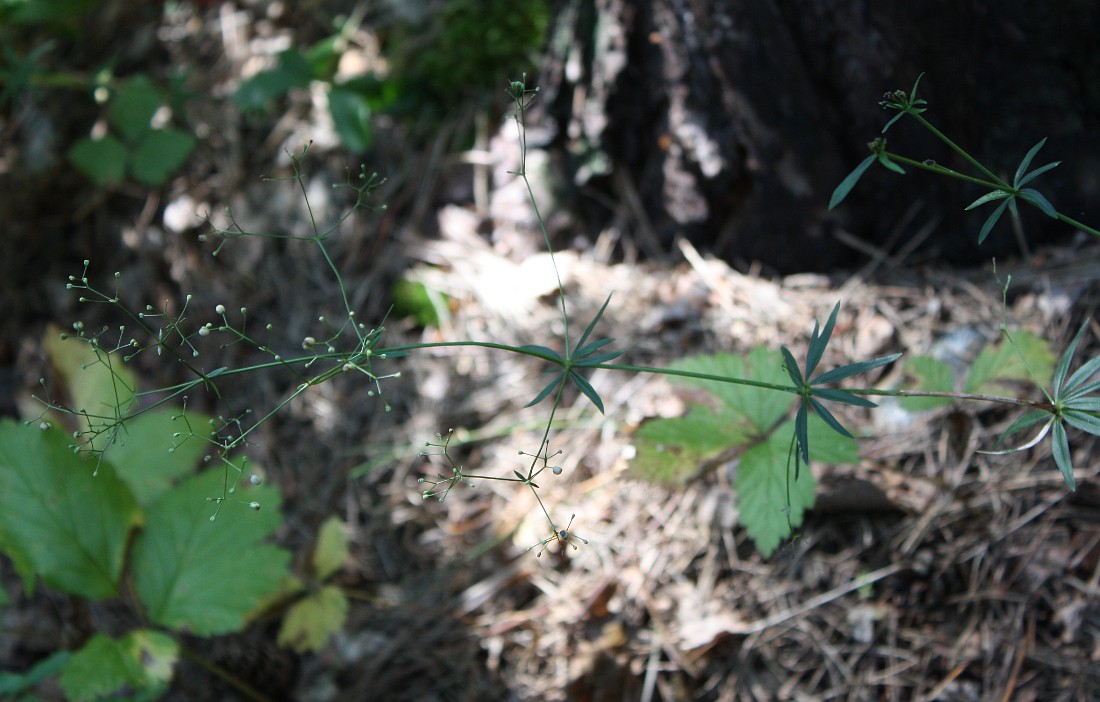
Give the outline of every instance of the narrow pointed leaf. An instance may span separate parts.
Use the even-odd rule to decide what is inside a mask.
[[[1077,429],[1096,436],[1100,436],[1100,418],[1088,413],[1077,410],[1070,410],[1063,413],[1063,417],[1067,423]]]
[[[1095,381],[1087,384],[1087,385],[1073,389],[1072,391],[1066,392],[1062,399],[1065,400],[1072,400],[1092,395],[1094,393],[1100,389],[1100,381]]]
[[[1064,387],[1065,382],[1072,359],[1088,325],[1087,321],[1081,325],[1079,330],[1065,351],[1056,368],[1052,384],[1053,389],[1056,397],[1061,397],[1063,394],[1063,389],[1069,390],[1073,388]],[[1093,359],[1093,361],[1100,362],[1100,359]]]
[[[1036,206],[1046,215],[1051,218],[1056,219],[1058,215],[1056,210],[1046,197],[1036,190],[1029,188],[1024,188],[1020,193],[1020,197]]]
[[[843,179],[833,192],[829,202],[828,209],[832,210],[844,200],[857,183],[864,173],[876,160],[876,155],[872,154],[866,158],[847,176]],[[897,119],[900,115],[894,117]]]
[[[1082,397],[1065,402],[1064,408],[1086,412],[1100,412],[1100,397]]]
[[[1020,188],[1038,176],[1060,165],[1061,161],[1055,161],[1047,164],[1025,175],[1019,182],[1015,184],[1015,187]]]
[[[522,349],[535,352],[541,355],[548,357],[548,361],[552,359],[560,362],[560,361],[564,360],[559,353],[545,346],[537,345],[525,345],[520,347]]]
[[[795,436],[803,462],[809,464],[808,414],[807,406],[804,401],[799,407],[796,415],[795,426]]]
[[[1032,160],[1047,141],[1047,137],[1044,137],[1028,151],[1024,158],[1020,163],[1014,176],[1013,183],[1016,188],[1021,186],[1020,179],[1026,172]]]
[[[1073,373],[1063,387],[1061,388],[1063,397],[1071,396],[1076,397],[1086,393],[1081,392],[1086,388],[1081,387],[1082,384],[1090,380],[1100,369],[1100,355],[1098,357],[1091,359],[1080,367],[1077,371]]]
[[[582,376],[578,373],[574,372],[570,372],[570,378],[586,397],[588,397],[602,414],[605,410],[601,399],[591,384]]]
[[[1002,190],[994,190],[980,197],[965,208],[966,211],[976,208],[989,202],[1006,198],[1011,196],[1010,192]]]
[[[997,443],[998,445],[1006,438],[1022,430],[1051,417],[1051,413],[1040,410],[1033,410],[1020,417],[1007,428]]]
[[[611,338],[605,338],[590,343],[581,348],[577,349],[573,356],[574,360],[588,356],[597,350],[613,342],[615,340]]]
[[[980,230],[978,242],[979,244],[983,243],[993,227],[1002,215],[1006,207],[1011,200],[1004,200],[987,219]]]
[[[850,438],[855,437],[832,415],[830,411],[814,398],[810,398],[810,402],[818,416],[831,428],[843,436]]]
[[[905,111],[901,111],[888,121],[881,131],[884,135],[892,125],[903,117],[906,113]]]
[[[563,375],[562,373],[558,373],[531,402],[529,402],[524,408],[533,406],[539,403],[544,399],[558,386],[562,379]]]
[[[924,72],[919,74],[909,95],[910,104],[926,104],[926,101],[917,99],[917,93],[919,84],[925,74]]]
[[[586,341],[605,311],[611,299],[611,295],[609,295],[600,309],[591,321],[585,330],[577,344],[576,348],[578,349],[582,348]]]
[[[784,366],[796,388],[801,388],[804,383],[798,366],[792,354],[787,347],[784,346],[780,348],[784,359]]]
[[[835,382],[888,364],[897,360],[902,354],[898,353],[869,360],[845,365],[823,373],[811,381],[811,384],[815,385]]]
[[[1017,203],[1017,199],[1013,197],[1007,200],[1009,212],[1014,220],[1019,220],[1019,213]]]
[[[905,175],[905,170],[898,164],[889,158],[889,156],[884,152],[880,152],[877,158],[878,162],[887,169],[902,175]]]
[[[588,358],[584,358],[578,361],[575,361],[575,366],[584,367],[591,367],[614,359],[622,355],[624,353],[620,351],[602,354]]]
[[[1067,486],[1071,492],[1075,492],[1076,488],[1067,436],[1064,427],[1061,423],[1055,423],[1053,428],[1052,441],[1052,451],[1057,465],[1062,474]]]
[[[823,388],[815,388],[812,393],[812,396],[820,398],[823,400],[856,406],[872,408],[877,406],[877,404],[863,397],[841,389]]]
[[[826,323],[819,336],[818,336],[815,322],[815,332],[811,339],[807,355],[807,360],[805,372],[807,378],[811,377],[821,359],[831,337],[839,310],[840,305],[839,300],[835,305]]]

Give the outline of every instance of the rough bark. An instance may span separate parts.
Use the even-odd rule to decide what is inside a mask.
[[[975,234],[984,217],[961,209],[981,191],[920,174],[903,178],[874,168],[840,211],[825,211],[832,188],[867,154],[866,147],[888,118],[876,105],[886,90],[909,89],[918,74],[925,71],[921,94],[930,101],[928,117],[984,162],[1009,176],[1027,149],[1045,135],[1051,138],[1037,163],[1060,159],[1066,162],[1041,183],[1057,207],[1076,217],[1100,214],[1095,204],[1100,185],[1100,60],[1092,32],[1100,23],[1100,5],[1086,0],[1053,3],[964,1],[776,0],[746,3],[729,0],[562,0],[556,8],[542,84],[545,106],[578,193],[577,212],[596,231],[616,216],[610,203],[636,202],[630,228],[642,248],[659,254],[680,234],[738,263],[762,262],[783,271],[825,268],[855,262],[862,255],[837,241],[838,228],[878,246],[897,247],[925,222],[940,223],[917,257],[938,255],[959,263],[1019,250],[1007,223],[978,251]],[[901,152],[955,166],[944,147],[911,124],[890,131],[891,144]],[[1071,231],[1036,214],[1023,220],[1031,241]],[[911,224],[898,225],[911,207]]]

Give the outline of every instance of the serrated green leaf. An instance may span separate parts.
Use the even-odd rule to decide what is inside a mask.
[[[98,475],[93,476],[94,464],[81,459],[68,448],[69,439],[57,429],[43,430],[8,420],[0,422],[0,547],[12,558],[29,589],[33,589],[33,580],[26,581],[29,567],[50,587],[91,599],[116,596],[128,534],[141,520],[140,512],[129,490],[107,462],[100,463]]]
[[[812,449],[810,457],[814,462],[829,464],[854,464],[859,462],[859,448],[858,443],[854,438],[842,435],[826,425],[819,417],[811,415],[808,424],[808,434]],[[777,436],[784,436],[784,431],[778,431]]]
[[[812,471],[803,470],[796,481],[792,468],[788,476],[788,461],[789,433],[778,431],[763,442],[745,451],[738,465],[735,486],[737,491],[739,520],[763,557],[767,558],[773,553],[782,540],[790,536],[791,528],[801,526],[804,512],[814,504],[816,486]]]
[[[349,556],[348,541],[348,536],[344,522],[337,517],[331,515],[321,526],[317,542],[312,554],[312,562],[313,572],[318,580],[324,580],[341,569]]]
[[[203,636],[209,636],[239,630],[264,598],[279,591],[286,576],[290,557],[286,551],[273,545],[260,543],[281,523],[278,492],[270,486],[242,486],[232,498],[260,503],[261,510],[256,512],[235,501],[224,503],[215,521],[209,521],[215,507],[207,499],[222,496],[226,477],[222,469],[214,468],[188,479],[164,495],[148,509],[148,526],[135,541],[132,560],[136,589],[150,620],[162,626]]]
[[[101,187],[108,187],[121,183],[125,178],[128,150],[117,138],[108,135],[99,139],[83,138],[77,141],[67,152],[67,157],[72,164],[95,184]]]
[[[833,192],[829,202],[828,209],[832,210],[843,201],[858,182],[867,169],[876,161],[877,156],[873,154],[864,159],[856,168],[843,179]]]
[[[1025,174],[1033,159],[1046,142],[1048,138],[1044,137],[1028,151],[1024,158],[1020,163],[1015,173],[1013,181],[1014,187],[1019,188],[1022,184],[1020,181],[1022,176]]]
[[[179,654],[179,646],[172,638],[163,633],[149,630],[137,630],[118,639],[97,633],[78,651],[70,658],[61,671],[59,682],[69,699],[79,702],[101,699],[106,696],[116,697],[124,688],[147,693],[166,690]]]
[[[811,385],[831,383],[889,364],[900,358],[902,354],[898,353],[865,361],[848,364],[823,373],[816,378],[810,381]]]
[[[303,653],[321,650],[331,635],[342,629],[348,610],[348,600],[341,590],[334,586],[324,586],[314,593],[293,605],[288,611],[281,626],[277,640],[279,645]]]
[[[1058,215],[1056,210],[1046,197],[1036,190],[1030,188],[1026,188],[1020,191],[1019,197],[1035,205],[1045,214],[1051,218],[1056,219]]]
[[[57,328],[51,326],[44,337],[43,346],[50,364],[59,372],[74,410],[78,412],[87,412],[88,416],[80,422],[80,429],[90,431],[109,431],[117,418],[127,413],[133,404],[137,382],[136,375],[124,366],[120,358],[95,349],[85,340],[71,337],[62,339]],[[101,439],[91,448],[106,449],[106,439]]]
[[[112,695],[124,687],[141,688],[142,672],[140,663],[131,657],[122,642],[97,632],[73,655],[61,671],[59,683],[67,698],[76,702],[88,702]]]
[[[1015,347],[1005,339],[995,345],[985,347],[974,361],[964,387],[964,392],[993,394],[1012,391],[1010,383],[1031,381],[1033,376],[1037,378],[1050,378],[1054,368],[1054,358],[1045,340],[1027,332],[1020,332],[1014,336]]]
[[[968,211],[992,201],[1011,197],[1012,193],[1002,190],[994,190],[978,198],[964,209]]]
[[[148,412],[127,420],[108,456],[119,477],[126,482],[140,506],[146,507],[156,500],[177,479],[194,471],[202,457],[211,447],[202,437],[191,436],[180,409]],[[187,418],[192,430],[200,431],[207,426],[208,416],[189,411]]]
[[[162,185],[185,163],[197,144],[196,139],[191,135],[176,129],[152,130],[142,138],[130,157],[130,169],[135,179],[144,184],[155,187]]]
[[[145,76],[139,74],[128,81],[122,89],[111,101],[108,113],[109,123],[118,130],[127,142],[136,143],[150,128],[151,120],[164,99],[164,93]]]
[[[1072,463],[1067,434],[1064,427],[1060,422],[1056,422],[1053,427],[1052,438],[1052,452],[1057,466],[1062,474],[1067,486],[1071,492],[1076,492],[1075,479],[1072,467]]]
[[[904,369],[906,376],[914,380],[905,384],[906,389],[934,392],[948,392],[954,390],[954,382],[951,368],[945,363],[934,358],[925,356],[914,356],[906,359]],[[949,404],[953,401],[949,398],[933,397],[905,397],[897,399],[902,407],[912,412],[919,412]]]
[[[1002,201],[1002,202],[987,218],[980,229],[978,241],[979,245],[985,240],[992,229],[1003,214],[1006,207],[1013,202],[1012,198]]]
[[[605,413],[604,406],[600,397],[592,385],[581,375],[575,371],[570,371],[569,376],[572,381],[590,401],[594,404],[601,414]]]
[[[683,417],[655,418],[646,421],[635,431],[635,438],[654,444],[682,447],[699,455],[707,455],[747,441],[752,433],[741,414],[733,411],[727,407],[721,407],[716,411],[702,405],[693,405]]]
[[[354,153],[362,153],[370,149],[373,139],[373,133],[371,127],[371,109],[366,96],[359,92],[345,88],[333,87],[328,96],[329,106],[335,128],[345,146]]]
[[[704,389],[722,402],[738,421],[745,420],[761,435],[774,428],[775,424],[785,415],[791,404],[790,394],[749,386],[678,377],[671,377],[670,382]],[[690,357],[677,362],[673,367],[680,370],[710,375],[747,379],[780,385],[787,381],[787,374],[783,368],[783,355],[761,346],[755,348],[746,355],[719,354]]]

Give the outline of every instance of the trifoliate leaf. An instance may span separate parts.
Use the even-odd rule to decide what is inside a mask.
[[[28,588],[33,589],[33,576],[36,572],[48,586],[92,600],[116,595],[128,534],[142,519],[130,490],[107,462],[98,463],[98,475],[93,475],[97,464],[80,458],[69,447],[69,440],[57,429],[43,430],[9,420],[0,422],[0,548],[10,556]]]
[[[1013,336],[1013,344],[1006,339],[993,346],[988,346],[981,351],[973,363],[965,384],[964,392],[993,394],[1005,392],[1012,393],[1011,383],[1050,378],[1054,370],[1054,357],[1045,340],[1027,332],[1020,332]]]
[[[759,433],[768,432],[784,416],[791,404],[791,396],[786,393],[756,387],[687,378],[670,377],[671,382],[702,388],[717,397],[731,412],[747,421]],[[788,377],[783,368],[783,358],[777,353],[764,347],[756,347],[748,355],[719,354],[691,357],[679,361],[673,367],[677,369],[711,375],[743,378],[782,385],[787,383]]]
[[[695,406],[688,414],[682,417],[652,419],[641,425],[635,434],[636,455],[631,464],[631,472],[641,478],[654,483],[675,486],[681,486],[698,471],[701,462],[727,448],[748,442],[750,433],[743,417],[724,406],[716,412],[707,407]]]
[[[95,184],[102,187],[112,186],[121,183],[125,178],[128,150],[116,137],[108,135],[100,139],[83,138],[77,141],[67,152],[67,156],[72,164]]]
[[[132,568],[137,591],[150,619],[159,625],[207,637],[240,629],[264,598],[279,590],[287,573],[290,555],[276,546],[260,543],[281,523],[278,492],[267,485],[253,486],[230,495],[213,522],[214,506],[207,498],[223,496],[225,477],[223,469],[216,468],[205,471],[164,494],[147,511],[148,526],[134,543]],[[249,510],[247,503],[254,501],[261,505],[260,511]]]
[[[125,427],[110,450],[109,458],[117,473],[128,485],[140,506],[147,507],[179,478],[194,471],[200,459],[211,447],[202,436],[191,436],[192,431],[198,432],[207,427],[208,417],[197,413],[187,413],[186,422],[181,409],[149,412],[126,421]]]
[[[929,356],[914,356],[906,359],[904,369],[907,378],[906,389],[941,392],[949,392],[954,390],[954,380],[950,365]],[[898,402],[906,409],[912,412],[919,412],[952,403],[952,399],[943,397],[910,397],[908,398],[898,398]]]
[[[811,470],[802,470],[796,481],[793,464],[788,467],[789,436],[790,431],[781,431],[771,435],[767,440],[747,450],[742,456],[737,469],[736,487],[738,498],[739,521],[765,559],[772,554],[782,540],[789,536],[792,528],[801,525],[804,511],[814,504],[816,484]]]
[[[793,461],[789,461],[790,437],[794,427],[793,422],[786,422],[764,442],[747,450],[742,457],[737,469],[736,487],[740,522],[763,556],[768,558],[782,540],[790,536],[792,527],[796,528],[802,524],[804,511],[814,505],[816,484],[811,470],[801,470],[796,481]],[[858,447],[854,440],[841,436],[825,425],[821,419],[811,415],[807,423],[809,441],[813,448],[812,459],[824,463],[853,463],[858,461]]]
[[[87,413],[87,417],[80,421],[80,430],[107,432],[107,436],[92,440],[91,448],[104,450],[116,433],[111,430],[117,418],[126,413],[132,405],[137,384],[136,375],[124,365],[120,357],[95,348],[86,340],[72,337],[62,339],[59,328],[50,326],[43,340],[43,347],[51,364],[61,376],[73,410]]]
[[[293,605],[288,611],[280,629],[277,640],[279,645],[289,647],[301,653],[320,650],[331,636],[342,628],[348,609],[348,600],[340,589],[334,586],[326,586]]]
[[[149,630],[138,630],[118,639],[97,633],[67,661],[61,672],[59,683],[69,699],[79,702],[95,700],[117,695],[124,688],[147,693],[166,689],[179,654],[178,644],[166,634]]]
[[[126,141],[133,143],[150,130],[151,120],[163,101],[163,93],[145,76],[139,74],[127,82],[120,92],[111,102],[108,115],[111,125],[117,129]]]
[[[152,130],[142,138],[130,156],[130,169],[135,179],[143,184],[154,187],[164,184],[172,174],[182,166],[195,148],[197,141],[193,136],[177,129]]]

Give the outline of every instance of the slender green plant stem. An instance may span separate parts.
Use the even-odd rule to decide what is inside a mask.
[[[1000,178],[967,152],[956,144],[927,120],[918,113],[910,113],[916,120],[943,142],[950,148],[992,179],[999,184],[998,189],[1011,189],[1011,186]]]

